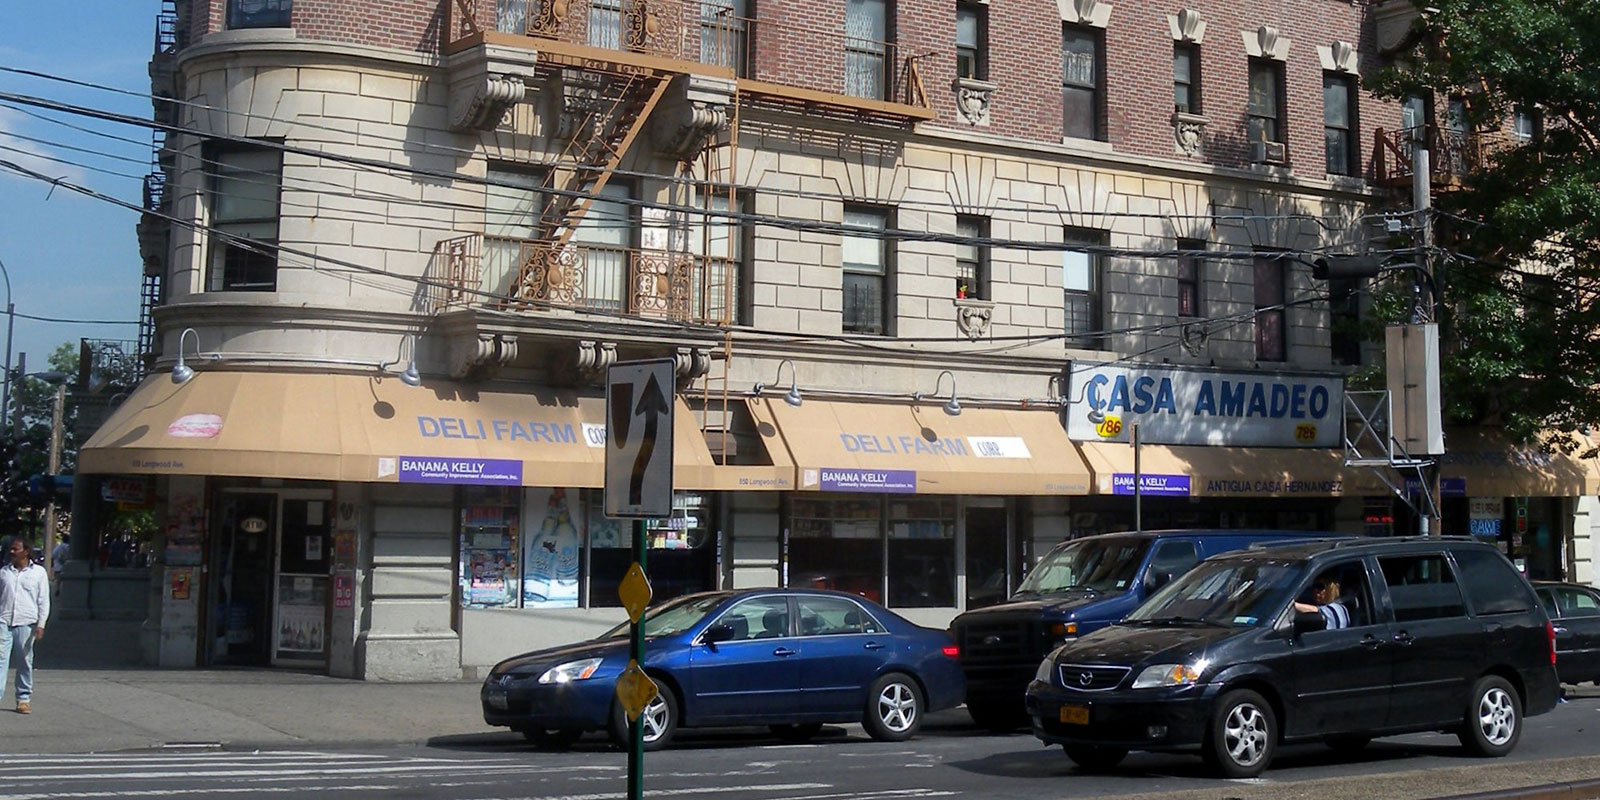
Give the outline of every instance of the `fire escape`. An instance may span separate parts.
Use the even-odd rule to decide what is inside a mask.
[[[168,176],[174,165],[172,152],[167,146],[167,131],[153,127],[152,132],[150,172],[144,178],[143,193],[144,212],[136,227],[143,270],[136,362],[142,372],[157,355],[153,311],[164,301],[163,280],[167,267],[170,241],[170,199],[167,195]],[[154,121],[171,124],[177,122],[176,106],[172,101],[176,94],[176,56],[187,38],[181,28],[175,0],[163,0],[156,21],[153,52],[149,67]]]

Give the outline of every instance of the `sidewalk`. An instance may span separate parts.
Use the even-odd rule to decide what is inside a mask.
[[[35,649],[35,674],[31,716],[14,714],[14,681],[8,676],[0,709],[0,750],[12,753],[67,753],[156,747],[174,743],[221,743],[230,747],[343,746],[424,743],[438,738],[496,732],[481,721],[477,682],[398,684],[365,682],[297,672],[258,669],[172,670],[148,668],[139,664],[139,622],[60,620],[53,622]]]

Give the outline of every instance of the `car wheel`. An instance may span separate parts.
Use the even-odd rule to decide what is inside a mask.
[[[679,715],[677,702],[671,690],[663,686],[656,697],[641,711],[640,718],[643,729],[643,748],[647,751],[661,750],[669,743],[676,730]],[[631,747],[631,742],[629,725],[620,703],[614,705],[610,733],[613,742],[626,751]]]
[[[1362,735],[1340,735],[1327,737],[1324,741],[1335,752],[1343,754],[1352,754],[1362,751],[1372,740],[1372,736]]]
[[[800,724],[779,724],[770,726],[771,732],[779,739],[785,742],[798,743],[809,741],[819,733],[823,727],[821,723],[802,723]]]
[[[864,713],[863,725],[870,736],[878,741],[904,741],[914,735],[920,727],[923,699],[917,684],[908,676],[902,673],[889,673],[875,680],[868,694],[867,706]]]
[[[1018,728],[1029,725],[1029,718],[1024,708],[1019,705],[996,700],[983,702],[977,705],[969,703],[967,707],[968,712],[976,725],[994,733],[1009,733]]]
[[[1458,736],[1464,747],[1474,755],[1489,757],[1504,756],[1514,748],[1520,736],[1521,728],[1520,724],[1521,710],[1519,698],[1509,682],[1498,676],[1491,675],[1480,678],[1474,686],[1463,720],[1463,727]]]
[[[1236,690],[1224,694],[1215,705],[1208,727],[1203,753],[1209,763],[1226,777],[1234,778],[1253,777],[1265,770],[1274,755],[1277,734],[1275,718],[1271,707],[1259,693],[1249,690]]]
[[[1063,745],[1063,749],[1067,757],[1081,768],[1090,771],[1105,771],[1113,768],[1124,760],[1129,752],[1126,748],[1092,745]]]
[[[525,738],[541,749],[565,749],[569,747],[581,738],[582,731],[578,729],[566,728],[562,729],[526,729],[521,731]]]

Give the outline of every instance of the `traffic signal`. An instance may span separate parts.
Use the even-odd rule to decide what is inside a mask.
[[[1377,277],[1382,268],[1382,261],[1375,256],[1366,254],[1343,255],[1333,254],[1316,259],[1313,263],[1313,277],[1319,280],[1357,279]]]

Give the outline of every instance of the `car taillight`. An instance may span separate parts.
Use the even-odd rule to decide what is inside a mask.
[[[1547,638],[1549,646],[1550,661],[1553,666],[1557,661],[1557,654],[1556,635],[1553,623],[1547,621],[1546,630],[1547,628]]]
[[[942,647],[942,652],[944,656],[952,658],[958,658],[960,653],[960,649],[958,645],[954,644],[950,644]]]

